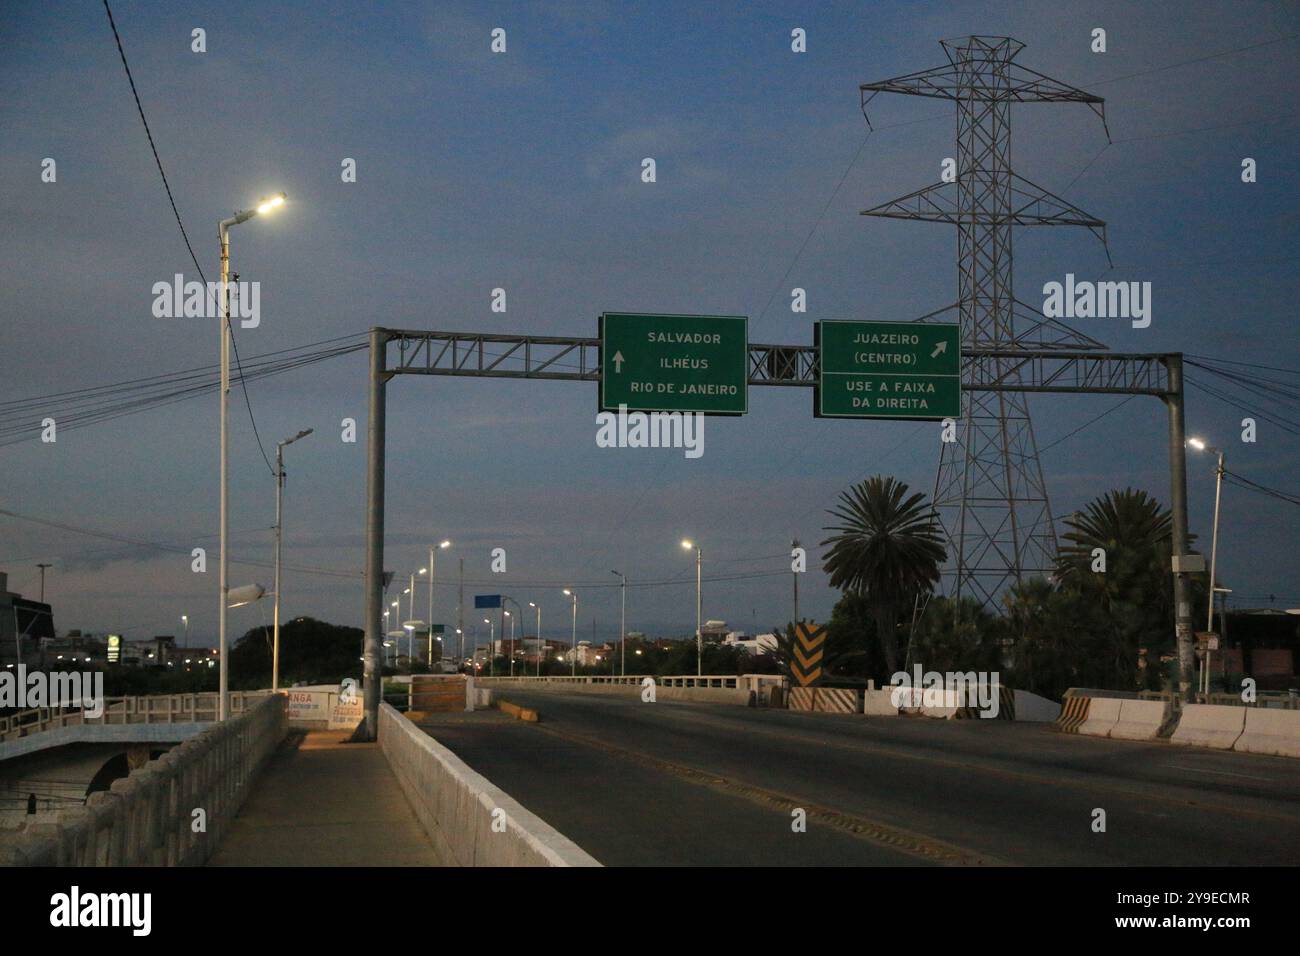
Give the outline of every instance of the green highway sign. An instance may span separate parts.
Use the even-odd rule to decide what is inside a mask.
[[[604,313],[600,318],[601,357],[600,410],[617,412],[622,405],[630,411],[693,412],[736,415],[747,413],[748,341],[746,316],[699,316]]]
[[[874,418],[932,420],[960,417],[960,390],[961,352],[959,326],[955,323],[848,321],[823,321],[815,324],[815,340],[820,366],[820,378],[814,393],[814,415],[820,417]]]

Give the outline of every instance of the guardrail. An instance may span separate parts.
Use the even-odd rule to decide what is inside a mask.
[[[103,698],[103,713],[97,717],[90,717],[81,706],[45,707],[26,710],[0,719],[0,742],[18,739],[36,733],[68,726],[212,722],[218,718],[218,696],[216,692],[151,696],[145,695]],[[244,691],[229,693],[231,716],[243,713],[259,700],[268,695],[270,691]]]
[[[217,723],[89,798],[83,807],[60,811],[55,823],[32,824],[0,854],[0,863],[18,866],[181,866],[202,864],[212,854],[248,793],[259,770],[284,737],[288,728],[284,697],[275,694],[255,702],[242,714]],[[196,810],[203,810],[204,832],[195,832]]]
[[[735,689],[749,686],[753,678],[762,678],[776,683],[784,680],[778,675],[702,675],[674,675],[670,676],[638,675],[611,676],[607,675],[569,676],[548,675],[538,676],[522,675],[514,676],[475,677],[476,682],[488,683],[505,681],[568,684],[626,685],[640,686],[646,677],[650,677],[658,687],[709,688]]]

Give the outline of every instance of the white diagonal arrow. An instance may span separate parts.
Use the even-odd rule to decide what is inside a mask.
[[[947,346],[947,341],[943,340],[938,343],[931,354],[931,358],[935,358],[940,354],[946,352]]]
[[[615,369],[616,373],[621,373],[621,366],[624,360],[621,351],[616,351],[612,358],[615,365]]]

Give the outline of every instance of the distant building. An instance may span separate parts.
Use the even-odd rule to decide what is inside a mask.
[[[739,647],[754,656],[758,656],[774,652],[778,646],[777,637],[774,633],[760,634],[748,639],[742,630],[729,633],[723,641],[724,645]]]

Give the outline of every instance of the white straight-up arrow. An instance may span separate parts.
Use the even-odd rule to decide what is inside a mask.
[[[615,365],[615,369],[616,373],[621,373],[621,366],[624,360],[621,351],[616,351],[612,358]]]
[[[938,343],[931,354],[931,358],[935,358],[940,354],[946,352],[947,345],[947,341],[943,340]]]

